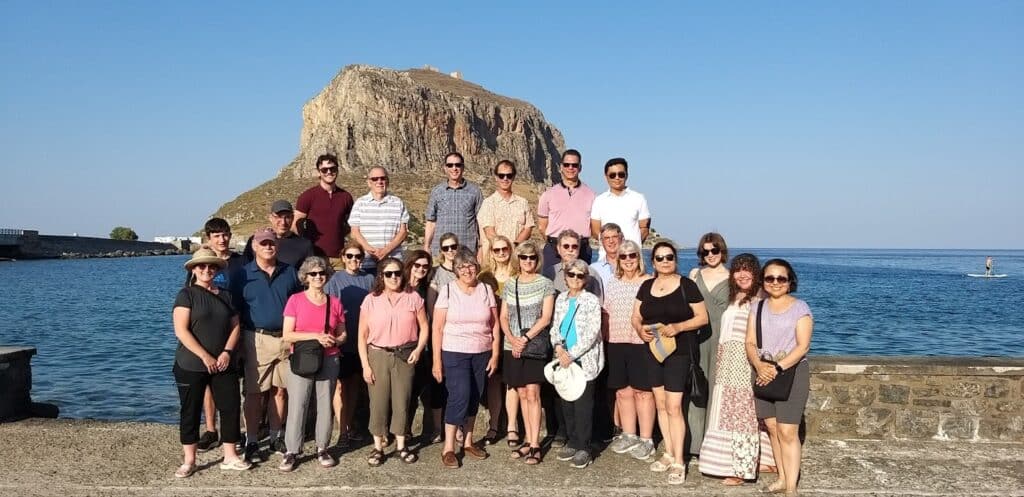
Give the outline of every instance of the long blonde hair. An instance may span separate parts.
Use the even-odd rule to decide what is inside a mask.
[[[509,279],[515,276],[519,273],[518,260],[514,252],[514,247],[511,241],[506,236],[498,235],[491,241],[491,247],[496,242],[502,241],[506,244],[509,250],[509,258],[507,263],[501,265],[495,260],[493,251],[489,248],[488,252],[485,255],[485,261],[481,272],[489,272],[495,275],[497,270],[507,271]]]

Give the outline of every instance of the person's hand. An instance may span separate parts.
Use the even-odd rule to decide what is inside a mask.
[[[760,386],[766,385],[775,379],[777,372],[774,365],[765,362],[761,362],[756,366],[757,376],[756,384]]]
[[[221,372],[226,370],[230,364],[231,358],[231,354],[225,351],[220,354],[217,358],[215,365],[218,372]]]
[[[652,328],[652,325],[642,325],[639,331],[639,335],[641,339],[645,342],[651,342],[654,338],[654,328]]]
[[[529,340],[526,336],[520,337],[513,336],[509,341],[511,345],[513,353],[521,354]],[[518,355],[515,356],[518,357]]]
[[[218,372],[217,365],[217,359],[216,359],[207,353],[205,353],[200,357],[202,361],[208,372],[208,373],[213,374]]]
[[[487,377],[491,377],[496,371],[498,366],[499,356],[496,354],[491,354],[491,357],[486,366]]]
[[[443,371],[441,361],[435,360],[432,367],[432,373],[435,380],[439,383],[443,383]]]
[[[566,368],[570,366],[572,362],[571,358],[567,351],[564,348],[560,347],[556,349],[556,354],[560,363],[561,367]]]
[[[322,346],[325,348],[333,347],[336,343],[335,338],[326,334],[318,335],[316,339],[320,344]]]
[[[374,385],[375,379],[372,369],[367,365],[363,365],[363,378],[367,385]]]
[[[655,326],[659,326],[658,330],[663,337],[669,338],[674,337],[680,333],[680,331],[676,329],[676,325],[666,325],[659,323]]]
[[[422,352],[418,349],[414,349],[410,354],[407,363],[411,365],[415,365],[418,361]]]

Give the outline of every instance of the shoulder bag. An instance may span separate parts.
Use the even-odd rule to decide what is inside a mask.
[[[315,376],[322,369],[324,349],[318,340],[302,340],[294,344],[292,353],[290,359],[290,365],[292,373],[303,377],[310,378]],[[324,333],[328,334],[330,330],[329,320],[331,303],[330,296],[327,295],[325,316]]]
[[[777,373],[776,377],[772,381],[765,385],[758,385],[756,381],[757,377],[756,369],[752,372],[753,382],[753,393],[756,398],[768,401],[784,401],[789,398],[794,380],[797,365]],[[762,311],[766,300],[761,300],[758,304],[756,320],[756,344],[759,351],[762,346]],[[777,367],[777,362],[762,356],[762,361]]]
[[[689,355],[690,363],[687,375],[687,385],[689,401],[695,406],[701,408],[707,408],[709,397],[709,382],[700,364],[699,358],[695,352],[696,342],[694,345],[689,347]],[[680,283],[680,290],[683,296],[683,305],[689,306],[685,289],[684,282],[681,276]]]
[[[529,328],[524,328],[522,324],[520,303],[518,289],[519,278],[516,276],[515,285],[515,291],[518,327],[522,336],[527,338],[527,342],[521,354],[521,357],[531,359],[547,361],[551,359],[553,350],[551,345],[549,328],[545,328],[532,338],[527,335]]]

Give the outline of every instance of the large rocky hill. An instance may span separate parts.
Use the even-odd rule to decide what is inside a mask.
[[[391,190],[404,199],[414,218],[410,228],[417,238],[422,234],[422,219],[429,189],[443,179],[442,166],[443,156],[453,149],[465,155],[467,179],[480,183],[486,196],[495,190],[490,169],[501,159],[511,159],[518,165],[517,191],[535,205],[538,194],[548,184],[559,179],[557,166],[564,144],[561,132],[547,121],[538,109],[527,102],[495,94],[480,86],[429,68],[401,71],[362,65],[353,65],[344,68],[321,92],[304,105],[299,151],[276,177],[224,204],[214,215],[228,219],[237,235],[246,235],[266,223],[266,212],[273,199],[284,198],[294,202],[300,192],[316,183],[315,158],[322,153],[333,153],[339,157],[341,173],[337,182],[356,196],[366,193],[365,173],[370,166],[383,165],[390,170],[392,177]]]

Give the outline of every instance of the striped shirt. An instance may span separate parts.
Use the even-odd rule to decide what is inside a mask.
[[[526,199],[513,193],[507,201],[498,191],[485,199],[478,214],[477,219],[481,229],[488,227],[494,227],[496,235],[506,236],[510,241],[515,242],[519,234],[524,228],[535,226],[535,222],[528,203]],[[489,249],[489,243],[485,238],[483,242],[485,251]]]
[[[453,233],[458,237],[460,246],[466,247],[475,252],[478,246],[479,230],[477,215],[483,203],[483,197],[480,189],[476,184],[463,180],[462,184],[456,188],[450,187],[447,182],[440,183],[431,190],[425,214],[425,221],[436,223],[435,235],[431,241],[431,252],[435,254],[439,252],[440,236],[449,232]]]
[[[350,227],[359,228],[361,236],[374,248],[380,248],[386,246],[396,235],[404,224],[409,222],[409,214],[402,200],[396,196],[387,193],[379,202],[374,197],[369,193],[356,200],[349,218]],[[377,260],[369,256],[364,258],[362,265],[363,270],[371,270],[376,268]],[[397,246],[388,256],[400,258],[402,254],[401,246]]]
[[[542,316],[544,299],[549,296],[554,295],[554,287],[551,280],[539,275],[531,282],[518,282],[518,301],[516,296],[518,276],[505,283],[503,290],[502,299],[508,305],[508,321],[511,334],[517,337],[522,337],[521,328],[531,328]],[[511,343],[505,338],[503,350],[512,350]]]

